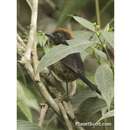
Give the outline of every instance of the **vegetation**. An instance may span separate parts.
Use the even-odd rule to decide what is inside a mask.
[[[114,37],[113,4],[114,4],[113,0],[101,1],[97,0],[40,0],[18,0],[18,14],[17,19],[18,23],[17,28],[17,99],[17,129],[20,130],[88,130],[113,130],[114,128],[114,50]],[[73,92],[69,100],[64,100],[64,95],[66,90],[64,82],[60,81],[49,69],[48,67],[70,54],[71,54],[76,52],[80,52],[85,68],[85,74],[91,81],[97,85],[102,94],[101,96],[97,94],[88,88],[86,88],[84,83],[79,80],[69,83],[73,89],[77,85],[77,90]],[[51,32],[58,27],[64,27],[74,31],[74,39],[67,41],[70,47],[59,45],[55,47],[49,48],[48,44],[48,39],[45,35],[45,32]],[[97,126],[79,126],[78,122],[83,123],[89,122],[92,125],[99,125]],[[110,123],[110,127],[106,125]],[[103,123],[106,123],[104,127]]]

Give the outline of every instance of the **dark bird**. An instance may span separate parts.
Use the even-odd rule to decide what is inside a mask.
[[[54,64],[49,67],[60,79],[66,82],[66,83],[71,82],[79,78],[80,79],[86,84],[93,90],[97,92],[97,93],[101,95],[101,93],[95,84],[94,84],[85,77],[84,70],[84,66],[81,58],[80,53],[73,53],[75,54],[71,54],[67,56],[61,60]],[[69,45],[66,40],[68,40],[73,39],[73,35],[72,32],[66,29],[62,28],[58,29],[51,34],[46,34],[46,35],[49,39],[50,43],[54,45],[58,45],[61,44],[69,46],[67,45]]]

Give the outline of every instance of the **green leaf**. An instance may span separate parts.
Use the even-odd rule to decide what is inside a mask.
[[[73,36],[75,40],[79,41],[78,40],[81,42],[87,40],[96,42],[100,42],[100,41],[95,33],[91,31],[74,31],[73,34],[75,36]]]
[[[85,59],[89,54],[89,53],[84,50],[84,51],[81,52],[80,55],[82,59],[83,63]]]
[[[96,97],[91,97],[93,98],[89,98],[83,102],[82,103],[79,108],[78,113],[77,111],[77,115],[80,121],[89,121],[93,118],[91,117],[94,117],[96,113],[100,111],[107,106],[106,105],[106,104],[104,100],[102,99],[100,99]]]
[[[95,80],[98,87],[102,94],[102,96],[106,102],[107,104],[108,109],[110,109],[110,107],[112,100],[114,96],[114,84],[113,77],[113,73],[111,69],[107,64],[102,64],[104,65],[99,66],[96,72],[95,76]]]
[[[100,57],[100,58],[105,60],[106,61],[107,61],[107,57],[105,53],[102,51],[95,48],[94,47],[95,54]]]
[[[46,35],[42,32],[38,32],[37,35],[38,45],[39,43],[41,47],[45,47],[44,46],[48,39]]]
[[[110,111],[104,114],[97,122],[97,123],[107,118],[114,117],[114,110]]]
[[[96,94],[96,93],[89,88],[86,88],[82,90],[77,94],[71,98],[71,100],[74,110],[77,110],[80,105],[86,100],[89,98],[98,96]]]
[[[41,130],[41,128],[39,128],[37,124],[31,123],[27,121],[22,120],[18,120],[17,123],[17,130]]]
[[[113,47],[114,47],[114,32],[106,32],[102,31],[101,34],[106,41],[107,42]]]
[[[75,39],[79,39],[80,40],[85,39],[83,40],[87,39],[85,40],[91,40],[91,39],[94,35],[94,33],[90,31],[74,31],[73,34]]]
[[[91,31],[95,32],[95,28],[94,24],[87,20],[81,17],[77,16],[72,16],[74,19],[84,27],[87,29],[89,29]]]
[[[27,106],[27,107],[35,109],[37,112],[39,110],[39,106],[37,101],[32,92],[25,86],[21,83],[22,82],[17,81],[17,99],[18,103],[21,102]]]
[[[20,109],[29,121],[32,122],[32,116],[30,108],[24,103],[21,101],[20,100],[17,104]]]
[[[44,55],[40,61],[39,66],[38,64],[37,72],[41,72],[44,68],[45,67],[47,67],[53,64],[62,59],[70,54],[74,53],[81,52],[87,48],[95,44],[94,42],[86,41],[83,42],[82,40],[82,42],[74,40],[70,40],[68,41],[69,45],[70,46],[60,45],[56,46],[50,49],[49,52]]]

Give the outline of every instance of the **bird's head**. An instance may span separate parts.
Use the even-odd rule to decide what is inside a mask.
[[[68,30],[63,28],[60,28],[54,31],[54,32],[50,34],[46,34],[46,35],[49,39],[50,43],[55,44],[53,45],[65,44],[63,45],[68,45],[67,41],[65,40],[69,40],[73,38],[72,32]]]

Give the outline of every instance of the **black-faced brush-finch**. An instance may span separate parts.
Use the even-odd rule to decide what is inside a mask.
[[[82,60],[80,56],[80,53],[75,53],[71,54],[67,56],[61,60],[54,64],[49,67],[60,79],[66,82],[66,83],[71,82],[79,78],[80,79],[88,86],[94,91],[95,91],[99,94],[101,95],[101,93],[95,84],[94,84],[87,79],[84,74],[84,66]],[[69,40],[73,38],[72,32],[68,30],[63,28],[60,28],[58,29],[51,34],[47,34],[45,35],[49,38],[50,44],[55,45],[64,44],[62,45],[67,45],[67,46],[69,45],[66,40]]]

